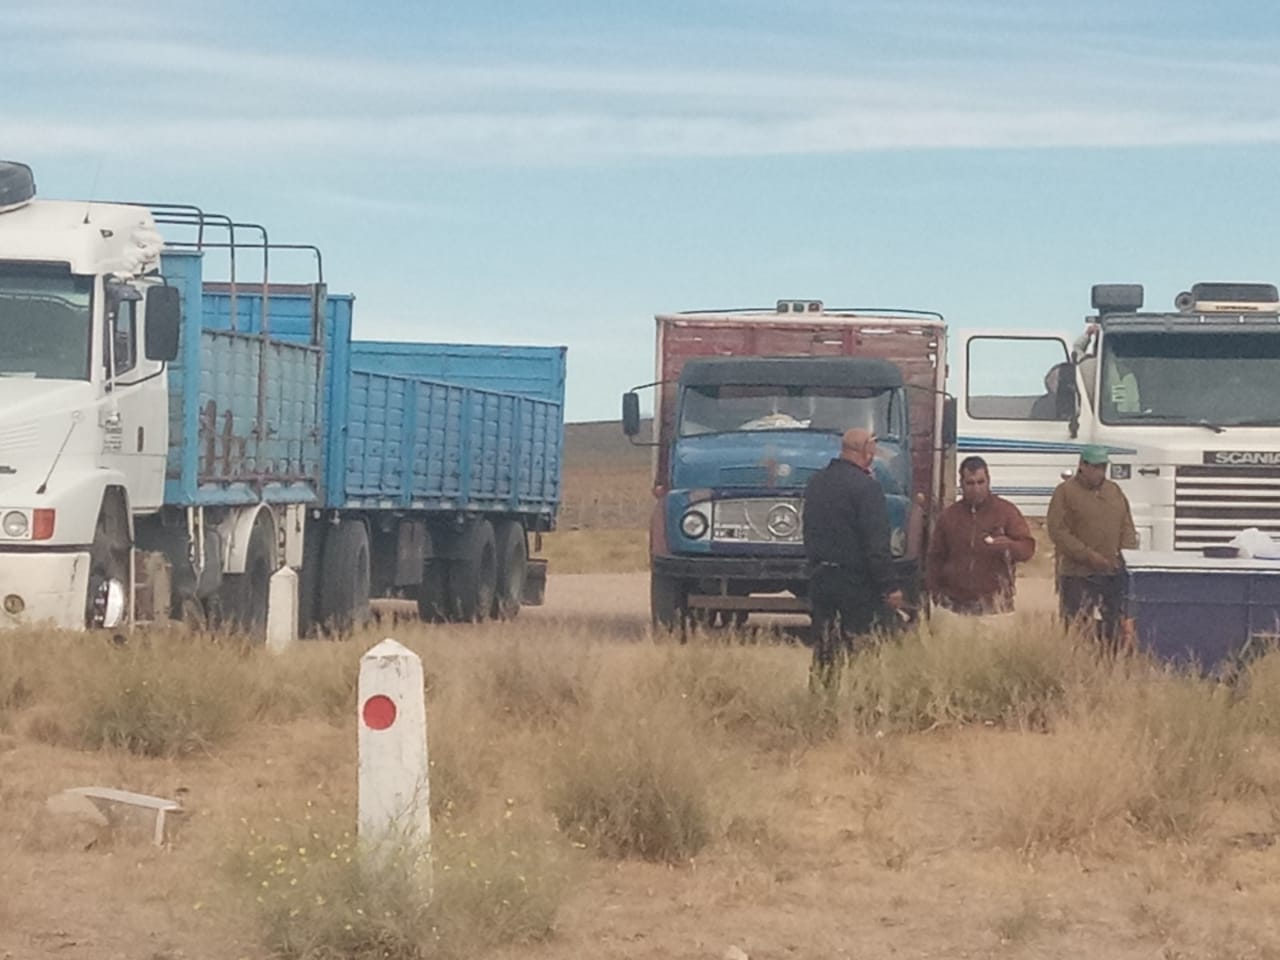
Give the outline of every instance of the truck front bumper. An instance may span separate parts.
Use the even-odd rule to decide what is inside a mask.
[[[0,551],[0,629],[42,625],[71,630],[83,630],[85,626],[85,610],[90,568],[90,556],[87,551],[47,553]]]
[[[684,582],[688,606],[695,607],[753,610],[808,610],[809,565],[803,557],[770,557],[678,556],[660,555],[651,557],[652,574]],[[918,562],[909,558],[895,558],[891,563],[894,582],[906,594],[909,604],[919,603],[920,579]],[[781,592],[793,594],[796,600],[752,597],[751,594],[775,594]]]
[[[651,558],[653,572],[666,576],[683,579],[724,579],[742,581],[785,581],[803,585],[808,581],[808,568],[805,558],[791,557],[655,556]]]

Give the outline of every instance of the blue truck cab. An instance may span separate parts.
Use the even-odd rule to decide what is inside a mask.
[[[657,627],[742,623],[751,612],[807,612],[809,571],[803,543],[804,489],[809,479],[839,454],[841,434],[852,427],[872,430],[879,440],[873,471],[885,493],[891,527],[890,548],[897,580],[909,594],[917,591],[930,517],[950,500],[944,479],[945,333],[941,316],[882,311],[826,310],[819,301],[779,302],[779,309],[702,312],[658,316],[659,393],[655,413],[655,504],[650,527],[651,615]],[[624,395],[624,430],[634,438],[638,432],[638,394]]]

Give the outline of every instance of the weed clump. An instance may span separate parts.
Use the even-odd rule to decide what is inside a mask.
[[[234,650],[198,639],[188,640],[175,636],[136,638],[123,647],[97,646],[86,656],[94,662],[84,664],[71,693],[69,732],[73,741],[88,749],[115,748],[146,756],[181,756],[205,750],[229,738],[242,724],[249,708],[243,693],[250,686],[247,667]]]
[[[1076,691],[1055,719],[1049,736],[1025,736],[1020,742],[981,761],[977,766],[986,773],[997,840],[1025,851],[1068,848],[1085,839],[1104,837],[1123,827],[1159,839],[1187,839],[1203,829],[1213,803],[1243,789],[1247,716],[1226,687],[1206,679],[1176,674],[1148,665],[1135,665],[1094,687]]]
[[[533,943],[550,936],[570,873],[558,840],[531,826],[508,823],[476,835],[448,830],[434,836],[431,854],[414,846],[382,847],[373,853],[335,818],[313,819],[309,813],[297,827],[271,836],[249,828],[248,843],[237,850],[229,865],[233,884],[257,915],[264,945],[283,960],[448,960],[473,956],[502,945]]]
[[[345,722],[355,714],[356,693],[359,670],[359,655],[349,645],[316,640],[296,647],[285,657],[277,657],[260,650],[253,650],[254,668],[251,675],[249,690],[250,710],[255,718],[269,722],[284,723],[306,716],[313,716],[334,724]]]
[[[821,699],[810,695],[805,682],[807,665],[793,650],[774,648],[746,648],[707,644],[693,644],[685,648],[668,649],[642,680],[642,689],[655,698],[676,697],[690,706],[705,724],[728,735],[742,738],[767,750],[794,752],[827,740],[834,731],[832,716]]]
[[[697,726],[681,704],[623,703],[607,713],[597,709],[584,724],[581,742],[563,754],[556,768],[548,805],[563,830],[577,845],[593,848],[605,856],[675,863],[687,862],[711,840],[713,817],[710,801],[709,750],[697,740]]]
[[[944,632],[925,625],[895,641],[873,646],[854,656],[844,680],[844,706],[858,728],[914,731],[976,723],[1042,726],[1051,708],[1061,701],[1068,687],[1092,667],[1092,658],[1065,632],[1046,618],[1021,617],[993,628],[983,621],[950,623]]]
[[[535,652],[518,643],[505,643],[489,651],[483,658],[479,681],[485,695],[483,699],[493,712],[531,726],[547,726],[556,724],[584,706],[589,699],[590,679],[584,676],[581,655],[563,649]]]

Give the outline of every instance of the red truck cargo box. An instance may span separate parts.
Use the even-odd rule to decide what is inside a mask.
[[[768,310],[663,314],[656,317],[657,371],[660,382],[654,420],[657,433],[655,487],[666,487],[669,467],[668,453],[673,437],[677,395],[677,381],[684,364],[689,358],[717,356],[860,356],[889,360],[900,368],[909,393],[910,445],[915,486],[912,494],[923,494],[928,502],[935,502],[940,494],[937,453],[945,374],[945,325],[940,315],[905,312],[842,310],[790,315]]]

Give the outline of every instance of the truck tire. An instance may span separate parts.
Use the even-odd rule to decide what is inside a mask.
[[[524,527],[519,521],[505,520],[498,523],[495,530],[497,564],[497,583],[492,612],[494,618],[505,620],[514,619],[519,613],[522,602],[527,569],[527,548]]]
[[[130,555],[131,548],[125,507],[118,497],[109,495],[104,501],[97,520],[94,537],[90,550],[90,570],[85,609],[85,623],[88,628],[102,628],[107,586],[112,580],[119,582],[123,588],[125,599],[125,617],[127,618],[129,606],[128,601],[132,588]]]
[[[367,528],[361,520],[345,519],[328,529],[323,547],[318,608],[319,621],[322,628],[339,634],[345,634],[367,623],[370,617],[370,599],[371,579],[370,546]]]
[[[448,578],[453,619],[465,622],[481,621],[488,618],[493,608],[497,586],[497,553],[494,529],[489,520],[479,520],[466,528],[459,538],[457,557],[450,565]]]
[[[319,624],[318,613],[320,574],[326,526],[325,521],[308,519],[305,523],[302,567],[298,570],[298,615],[299,635],[303,637],[310,636]]]
[[[680,632],[682,636],[687,626],[688,612],[685,603],[685,590],[682,582],[675,578],[654,572],[651,576],[650,595],[652,625],[657,629]]]
[[[270,580],[276,569],[274,553],[274,526],[269,514],[263,511],[254,522],[246,552],[244,572],[239,574],[224,574],[219,593],[222,623],[254,640],[265,640],[268,613]]]
[[[449,562],[441,558],[434,558],[426,561],[422,580],[417,589],[417,601],[419,616],[422,621],[432,623],[448,622],[450,614]]]

